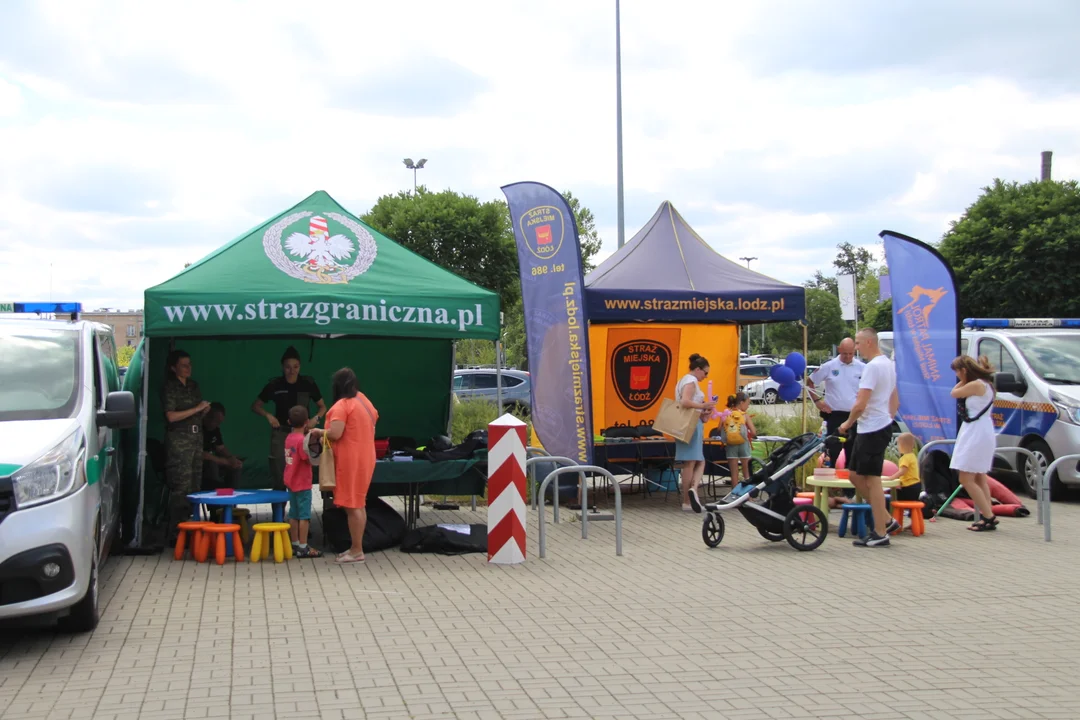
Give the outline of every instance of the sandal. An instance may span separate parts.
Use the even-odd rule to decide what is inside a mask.
[[[298,548],[294,555],[299,558],[319,558],[323,556],[323,553],[311,546],[302,549]]]
[[[363,555],[357,556],[353,556],[347,551],[341,554],[336,557],[335,561],[339,564],[361,563],[365,563],[365,558]]]
[[[982,532],[993,531],[997,529],[998,521],[995,516],[990,517],[980,516],[980,520],[969,526],[969,530],[977,532]]]

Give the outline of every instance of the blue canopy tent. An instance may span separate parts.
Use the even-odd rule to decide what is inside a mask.
[[[673,397],[675,383],[685,371],[687,358],[692,352],[706,356],[711,364],[710,387],[721,398],[736,390],[739,352],[739,325],[804,320],[805,290],[742,267],[719,254],[698,235],[667,200],[633,238],[585,278],[585,300],[590,324],[589,339],[593,400],[593,417],[597,432],[611,426],[651,424],[664,397]]]
[[[629,242],[602,263],[585,278],[587,309],[592,323],[632,322],[636,321],[753,324],[803,320],[805,315],[805,291],[803,287],[785,283],[744,267],[720,255],[693,230],[668,200],[664,201],[650,220]]]

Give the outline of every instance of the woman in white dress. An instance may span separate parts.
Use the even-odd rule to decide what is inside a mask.
[[[991,469],[996,447],[996,436],[991,413],[995,392],[991,381],[993,368],[985,356],[976,360],[969,356],[960,356],[952,362],[951,367],[957,374],[958,382],[951,392],[952,397],[957,399],[961,423],[950,466],[959,473],[959,480],[978,510],[980,518],[968,528],[974,531],[991,531],[996,529],[998,522],[993,514],[991,495],[986,475]]]

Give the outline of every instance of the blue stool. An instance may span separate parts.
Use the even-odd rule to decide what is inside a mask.
[[[865,536],[872,525],[872,509],[869,503],[849,503],[842,506],[842,513],[838,531],[839,537],[845,537],[848,529],[849,515],[850,515],[852,533],[861,538]]]

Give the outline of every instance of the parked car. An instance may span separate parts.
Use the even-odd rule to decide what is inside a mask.
[[[453,391],[459,399],[476,398],[486,399],[493,403],[497,402],[497,373],[493,367],[483,369],[462,369],[454,372]],[[502,402],[504,411],[516,408],[528,412],[531,407],[531,389],[529,373],[525,371],[505,369],[502,372]]]
[[[769,378],[770,371],[773,365],[757,363],[749,365],[740,365],[737,383],[738,389],[744,389],[746,385],[761,380]]]
[[[778,391],[779,385],[770,377],[750,383],[743,388],[750,398],[751,402],[761,402],[768,405],[772,405],[781,402]],[[817,366],[807,366],[807,373],[812,374],[817,368]],[[823,387],[818,389],[823,390]]]
[[[92,631],[99,619],[99,572],[120,529],[120,429],[133,426],[136,420],[135,400],[131,392],[120,391],[112,329],[106,325],[82,321],[0,320],[0,355],[6,359],[0,367],[0,619],[45,615],[59,618],[65,630]]]

